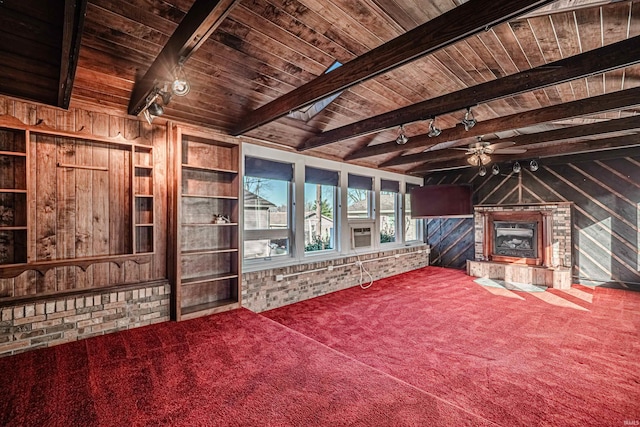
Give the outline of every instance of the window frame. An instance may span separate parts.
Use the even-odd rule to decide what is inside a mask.
[[[293,228],[294,219],[293,202],[293,191],[294,187],[293,176],[293,171],[295,171],[295,163],[283,162],[256,156],[243,156],[243,173],[241,178],[243,191],[242,216],[243,220],[242,225],[242,245],[243,249],[242,258],[244,263],[250,263],[264,261],[269,261],[275,258],[290,258],[294,255],[295,247]],[[286,227],[282,228],[266,228],[246,229],[245,213],[246,213],[245,203],[246,182],[247,177],[276,181],[281,181],[287,184],[287,200],[286,204],[287,222]],[[281,163],[285,165],[291,165],[292,171],[290,180],[262,176],[248,175],[245,172],[247,158],[262,160],[272,163]],[[274,254],[270,251],[265,257],[255,257],[247,258],[244,248],[247,242],[263,240],[282,240],[286,239],[288,243],[287,253],[281,254]],[[258,197],[262,196],[254,193]]]

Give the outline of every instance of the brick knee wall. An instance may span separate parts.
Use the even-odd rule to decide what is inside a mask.
[[[355,286],[360,285],[360,267],[354,264],[359,260],[356,256],[349,256],[344,258],[296,265],[286,267],[243,273],[242,278],[242,306],[256,312],[261,312],[329,293]],[[359,257],[366,269],[376,280],[427,266],[429,261],[429,253],[428,246],[422,245],[412,247],[361,255]],[[371,280],[365,272],[362,280],[366,285]],[[276,280],[281,276],[281,280]]]
[[[53,297],[40,301],[3,306],[0,310],[0,357],[18,353],[42,347],[46,347],[122,330],[138,327],[169,320],[170,288],[168,283],[141,284],[139,288],[130,288],[120,291],[104,291],[96,290],[95,293],[61,297]]]

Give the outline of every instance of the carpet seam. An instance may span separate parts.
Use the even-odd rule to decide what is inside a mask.
[[[411,388],[419,392],[451,406],[478,419],[483,420],[497,427],[506,427],[473,412],[432,393],[422,389],[408,382],[363,362],[345,353],[339,351],[296,330],[259,313],[255,313],[267,320],[274,323],[283,328],[305,338],[306,339],[319,345],[360,365],[373,370],[395,381]]]

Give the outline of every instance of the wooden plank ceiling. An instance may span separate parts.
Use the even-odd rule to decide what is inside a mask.
[[[640,1],[559,0],[441,47],[405,64],[342,90],[337,98],[307,122],[282,116],[245,132],[244,128],[255,110],[318,78],[336,61],[346,64],[424,24],[427,29],[465,7],[472,8],[480,0],[243,0],[236,3],[204,43],[183,64],[193,89],[186,97],[173,97],[161,118],[209,126],[253,140],[262,140],[311,155],[401,172],[424,174],[435,170],[468,167],[465,150],[452,150],[478,141],[512,141],[527,152],[518,155],[492,154],[492,161],[508,161],[640,145],[640,120],[628,120],[640,111],[640,62],[640,15]],[[126,111],[135,85],[145,75],[193,4],[193,0],[88,0],[71,105]],[[467,132],[460,123],[467,107],[471,108],[478,125]],[[394,143],[403,120],[409,141],[405,146]],[[443,134],[434,138],[426,136],[432,116]]]

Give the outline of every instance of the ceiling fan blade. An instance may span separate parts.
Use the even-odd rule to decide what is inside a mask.
[[[485,147],[485,149],[491,151],[495,151],[495,150],[510,146],[515,145],[515,142],[511,141],[506,141],[502,142],[497,142],[489,145]]]
[[[449,147],[449,149],[460,150],[469,152],[470,154],[474,152],[467,147]]]
[[[503,148],[497,149],[492,152],[495,154],[520,154],[524,153],[528,150],[524,148],[517,148],[513,147],[515,148]]]

